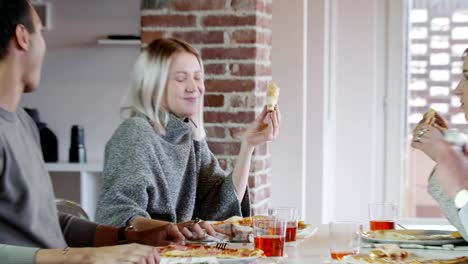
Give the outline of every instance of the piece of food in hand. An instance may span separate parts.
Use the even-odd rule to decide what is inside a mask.
[[[445,129],[448,129],[448,125],[446,123],[437,113],[434,109],[430,108],[429,108],[423,117],[423,123],[425,124],[433,127],[436,124]]]
[[[271,81],[268,86],[267,89],[266,94],[267,110],[270,112],[274,111],[274,107],[275,107],[278,101],[279,94],[280,88],[272,81]]]
[[[423,118],[424,121],[423,121],[426,125],[433,126],[436,120],[436,111],[431,108],[430,107],[424,115]]]

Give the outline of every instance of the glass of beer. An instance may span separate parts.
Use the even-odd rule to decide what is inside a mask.
[[[386,230],[395,229],[395,224],[397,217],[398,212],[398,208],[396,204],[392,203],[369,203],[369,213],[370,229],[371,231],[378,230]]]
[[[264,219],[253,219],[253,227],[254,247],[258,249],[262,250],[267,257],[274,257],[283,256],[284,252],[286,229],[286,221],[271,217]]]
[[[296,236],[298,225],[298,217],[299,219],[298,209],[295,207],[274,207],[268,209],[268,215],[274,217],[278,219],[287,221],[286,234],[286,242],[296,241]]]
[[[335,260],[342,260],[344,256],[358,254],[360,251],[361,242],[361,238],[360,234],[362,230],[362,225],[357,222],[329,222],[330,246],[330,257]]]

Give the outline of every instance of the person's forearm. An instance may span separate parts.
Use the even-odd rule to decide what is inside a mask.
[[[248,181],[251,160],[253,151],[254,151],[254,147],[250,146],[245,142],[242,142],[240,152],[233,173],[233,182],[237,198],[240,202],[243,199]]]
[[[146,217],[136,216],[131,222],[131,224],[136,230],[141,231],[155,228],[167,225],[168,224],[170,224],[170,222],[160,220],[152,219],[144,218]]]
[[[444,179],[439,179],[439,181],[444,180],[443,189],[446,194],[453,198],[461,189],[468,189],[468,159],[461,154],[451,149],[450,151],[446,151],[443,156],[438,159],[437,167],[435,173],[437,178],[444,177]],[[450,175],[450,178],[447,178],[447,175]]]
[[[437,147],[437,153],[435,157],[436,164],[437,163],[443,163],[451,160],[456,158],[458,156],[456,151],[454,149],[449,143],[445,142],[442,143],[444,144],[438,144]]]
[[[55,264],[55,263],[59,264],[68,263],[72,264],[77,263],[88,263],[87,258],[88,260],[89,254],[89,248],[68,248],[64,249],[42,249],[37,251],[35,258],[35,264]]]

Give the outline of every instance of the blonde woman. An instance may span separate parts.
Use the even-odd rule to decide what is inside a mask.
[[[280,115],[278,107],[272,112],[263,111],[247,130],[242,141],[240,152],[232,174],[225,173],[208,147],[203,126],[203,96],[205,91],[202,59],[197,51],[189,44],[180,39],[156,39],[144,49],[135,64],[133,84],[130,90],[130,117],[121,124],[106,146],[102,187],[97,210],[97,221],[113,225],[131,225],[140,230],[172,222],[178,223],[179,228],[186,237],[190,238],[192,231],[203,233],[196,219],[222,220],[234,215],[249,215],[249,200],[247,186],[251,157],[255,146],[273,140],[278,134]],[[201,222],[201,227],[213,234],[212,226]]]

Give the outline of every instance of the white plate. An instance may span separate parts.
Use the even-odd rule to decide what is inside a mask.
[[[250,263],[254,261],[260,257],[261,256],[254,256],[252,257],[241,258],[225,259],[218,259],[218,260],[220,264],[227,263],[225,264],[232,263]]]
[[[191,258],[166,258],[162,257],[161,260],[160,264],[182,264],[189,263],[193,264],[198,263],[212,263],[229,264],[233,263],[246,264],[251,263],[258,259],[261,256],[251,256],[253,257],[237,258],[233,258],[229,259],[225,258],[220,258],[216,259],[215,257],[203,257],[195,258],[197,257]]]
[[[398,260],[391,261],[389,260],[377,262],[373,261],[369,262],[365,260],[356,259],[356,257],[362,256],[366,256],[369,254],[360,254],[351,256],[347,256],[343,258],[343,262],[347,264],[372,264],[379,263],[392,264],[396,264],[405,263],[411,260],[416,260],[422,262],[425,260],[432,260],[439,259],[437,260],[448,259],[453,259],[457,257],[453,256],[449,257],[443,255],[442,253],[434,254],[428,252],[423,254],[425,255],[423,256],[414,254],[410,254],[410,256],[403,261],[396,261]],[[467,262],[462,262],[465,263]]]
[[[445,238],[437,238],[437,236],[448,236],[453,232],[449,231],[427,230],[391,230],[391,232],[395,232],[404,234],[413,235],[434,236],[434,238],[422,239],[416,240],[418,239],[387,239],[370,237],[369,235],[374,231],[364,232],[362,235],[365,241],[373,243],[400,244],[407,244],[430,245],[435,245],[454,244],[465,243],[465,240],[462,238],[455,238],[451,239]]]
[[[296,238],[300,239],[304,239],[312,236],[317,232],[318,228],[319,227],[312,227],[310,226],[304,229],[298,229],[297,233],[296,234]]]
[[[402,261],[386,259],[382,259],[378,262],[374,261],[369,261],[358,259],[360,257],[366,257],[370,254],[361,254],[346,256],[343,259],[344,262],[348,264],[365,264],[376,263],[395,264],[406,263],[407,261],[414,260],[419,260],[424,259],[414,254],[410,253],[410,254],[402,263]]]

